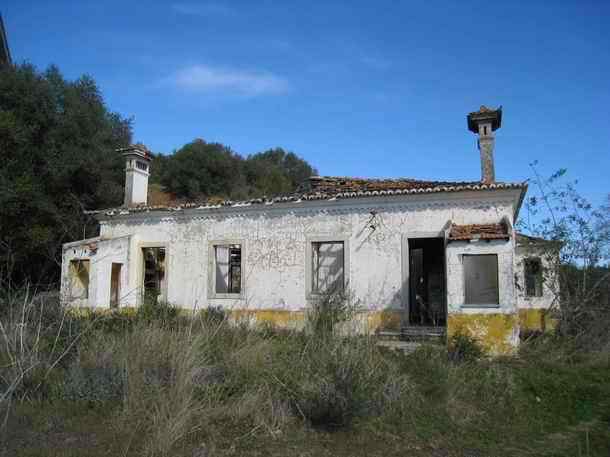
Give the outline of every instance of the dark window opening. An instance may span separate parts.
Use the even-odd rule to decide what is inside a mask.
[[[112,263],[111,270],[111,276],[110,299],[110,307],[118,307],[120,300],[120,276],[121,272],[122,264],[118,263]]]
[[[241,293],[242,270],[242,264],[241,245],[237,244],[221,245],[214,246],[215,254],[215,274],[216,278],[215,291],[220,294],[237,294]]]
[[[540,259],[534,258],[525,260],[525,282],[526,296],[535,297],[539,297],[543,295],[542,284],[543,286],[543,276],[542,265]]]
[[[136,167],[141,170],[146,171],[147,171],[148,167],[145,163],[140,161],[136,161]]]
[[[465,304],[498,305],[499,301],[498,270],[498,258],[496,254],[486,254],[482,255],[464,255],[463,260],[465,287]]]
[[[444,240],[440,238],[416,238],[408,240],[409,252],[409,324],[423,326],[442,326],[446,325],[445,286]]]
[[[144,298],[145,303],[155,304],[162,300],[166,289],[166,271],[165,267],[166,251],[164,247],[148,247],[142,249],[144,261],[144,282],[143,286]]]
[[[315,294],[324,294],[338,292],[344,290],[344,273],[345,269],[344,260],[344,242],[340,241],[334,241],[330,242],[312,242],[312,278],[311,291]]]

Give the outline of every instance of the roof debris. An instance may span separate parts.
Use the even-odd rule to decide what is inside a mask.
[[[462,225],[452,224],[448,237],[449,241],[457,241],[479,239],[485,240],[504,239],[510,239],[510,230],[508,226],[504,221],[499,223],[485,224],[478,224]]]

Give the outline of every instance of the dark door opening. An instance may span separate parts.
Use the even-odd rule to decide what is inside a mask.
[[[165,270],[166,250],[162,247],[147,247],[142,249],[143,253],[144,269],[143,287],[144,303],[151,304],[156,304],[164,298],[166,282]]]
[[[112,263],[111,268],[111,279],[110,302],[110,306],[114,308],[118,306],[120,299],[120,278],[122,263]]]
[[[442,327],[446,326],[445,279],[445,271],[444,240],[440,238],[416,238],[408,240],[409,250],[409,298],[408,321],[410,325]]]

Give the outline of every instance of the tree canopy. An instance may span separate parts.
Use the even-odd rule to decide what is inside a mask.
[[[168,191],[180,198],[191,199],[202,199],[212,197],[240,199],[293,192],[299,184],[308,177],[317,173],[309,164],[292,152],[288,152],[281,148],[276,148],[254,154],[245,158],[220,143],[208,143],[198,138],[170,155],[155,154],[151,167],[151,182],[160,184]]]
[[[131,120],[109,110],[95,81],[90,76],[83,76],[73,81],[66,80],[55,65],[41,72],[30,64],[5,67],[0,72],[0,149],[2,156],[0,163],[0,288],[8,286],[7,281],[18,287],[25,281],[52,284],[58,282],[62,243],[97,235],[97,223],[83,211],[122,205],[125,175],[123,158],[115,149],[128,146],[132,141]],[[309,164],[292,153],[279,148],[266,151],[245,158],[222,144],[195,140],[170,155],[154,154],[151,181],[179,198],[192,199],[215,197],[238,199],[293,191],[300,181],[316,172]]]
[[[0,70],[0,148],[2,155],[0,172],[0,279],[44,281],[56,280],[62,243],[94,234],[95,226],[84,214],[82,210],[118,204],[122,199],[123,162],[120,154],[115,152],[115,148],[127,146],[131,140],[131,121],[109,111],[94,80],[86,75],[68,82],[54,65],[43,72],[37,71],[33,66],[25,64]]]

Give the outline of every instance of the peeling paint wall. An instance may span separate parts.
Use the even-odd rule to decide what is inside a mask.
[[[518,346],[519,342],[519,320],[516,314],[485,313],[487,314],[470,313],[468,314],[449,314],[448,320],[447,334],[449,338],[458,333],[469,335],[476,339],[486,351],[489,355],[496,355],[509,354],[514,352]]]
[[[467,314],[504,314],[516,312],[515,302],[513,272],[513,254],[514,244],[512,239],[507,241],[503,240],[481,240],[473,242],[465,241],[450,242],[446,247],[447,269],[447,288],[448,314],[462,313]],[[463,260],[464,256],[473,254],[496,254],[498,263],[498,280],[499,302],[488,307],[477,306],[465,303],[464,273]]]
[[[87,251],[88,241],[64,244],[64,263],[62,269],[62,293],[69,295],[67,266],[72,258],[90,258],[92,262],[89,303],[93,307],[108,307],[112,262],[124,263],[121,273],[121,306],[136,306],[140,304],[143,273],[142,247],[165,247],[166,253],[167,302],[188,309],[200,309],[210,306],[220,306],[259,322],[269,322],[283,326],[299,325],[308,306],[306,280],[307,254],[312,239],[320,237],[346,240],[348,289],[355,305],[364,312],[361,318],[362,327],[368,330],[400,328],[406,293],[405,269],[408,265],[408,244],[405,239],[427,236],[442,236],[449,221],[459,224],[498,223],[504,216],[511,222],[519,192],[514,190],[489,191],[365,198],[352,200],[311,202],[245,207],[141,213],[108,217],[101,221],[101,231],[96,254]],[[495,328],[497,319],[513,319],[518,326],[514,279],[515,268],[514,243],[513,239],[507,241],[451,242],[446,247],[448,329],[450,333],[465,326],[463,318],[491,324],[489,339],[498,334],[499,341],[492,345],[499,348],[506,342],[515,343],[515,330],[511,327],[510,338]],[[494,308],[467,307],[464,302],[462,255],[472,253],[493,253],[498,255],[500,303]],[[210,243],[224,240],[237,241],[243,246],[244,287],[240,298],[209,298]]]
[[[212,211],[138,214],[129,217],[110,219],[101,224],[101,235],[104,239],[130,235],[129,289],[134,292],[129,296],[138,297],[142,275],[142,246],[164,246],[167,250],[167,298],[170,303],[185,307],[221,306],[234,309],[268,309],[301,310],[307,308],[305,274],[308,239],[317,236],[346,238],[349,245],[349,287],[359,306],[369,310],[400,309],[402,302],[402,258],[401,239],[405,234],[426,232],[440,234],[449,220],[459,223],[491,223],[513,214],[514,195],[508,191],[466,193],[441,199],[435,195],[423,195],[419,198],[379,198],[363,200],[348,204],[308,203],[306,208],[283,207],[219,212]],[[244,268],[245,284],[243,299],[208,299],[208,243],[224,239],[241,241],[245,246]],[[373,209],[378,215],[375,230],[370,229],[369,223]]]
[[[521,329],[526,330],[553,330],[558,322],[553,312],[559,307],[557,294],[558,288],[556,279],[553,274],[553,265],[558,261],[556,252],[533,246],[517,246],[515,253],[515,297],[520,319]],[[541,296],[527,296],[525,288],[525,261],[529,258],[536,258],[541,261],[544,272],[544,278]]]
[[[63,245],[61,287],[60,294],[62,302],[78,307],[109,307],[110,298],[112,263],[121,263],[123,267],[119,278],[121,294],[118,305],[125,306],[129,304],[129,297],[123,294],[128,294],[129,279],[127,266],[129,262],[129,236],[106,240],[95,238],[69,243]],[[71,289],[70,262],[78,259],[90,261],[89,276],[89,300],[74,299]]]

